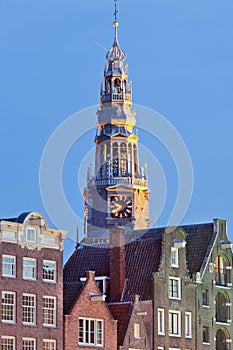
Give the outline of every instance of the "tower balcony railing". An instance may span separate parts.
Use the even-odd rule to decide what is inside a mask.
[[[113,94],[108,94],[102,95],[102,102],[109,102],[113,101],[117,102],[122,101],[122,102],[126,100],[127,101],[131,101],[132,97],[132,94],[130,93],[111,93]]]
[[[90,180],[90,186],[101,187],[113,186],[118,184],[133,185],[147,187],[148,183],[147,179],[143,178],[121,177],[111,177],[109,178],[99,178],[101,179],[95,178]]]

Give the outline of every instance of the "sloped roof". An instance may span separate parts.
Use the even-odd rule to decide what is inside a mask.
[[[117,340],[118,346],[122,346],[125,338],[129,322],[132,312],[133,307],[132,303],[128,302],[126,303],[109,303],[108,306],[112,315],[114,319],[118,321],[117,326]]]
[[[28,215],[32,213],[33,212],[25,212],[21,213],[17,218],[12,218],[0,219],[0,221],[16,222],[17,223],[23,224],[24,222],[24,221]]]
[[[187,247],[186,251],[187,257],[188,267],[191,274],[199,272],[204,261],[207,253],[208,253],[212,246],[213,240],[215,238],[214,227],[214,223],[209,223],[205,224],[201,224],[181,226],[187,233]]]
[[[64,283],[63,288],[63,311],[64,315],[68,315],[72,308],[79,296],[82,290],[83,286],[84,285],[80,282],[73,282],[71,283]]]
[[[79,245],[65,265],[64,270],[64,283],[67,283],[80,281],[80,277],[85,277],[87,271],[95,271],[96,276],[110,276],[109,255],[109,248],[103,248],[81,245]]]
[[[139,238],[125,245],[126,257],[126,285],[122,301],[132,301],[135,294],[140,295],[140,300],[151,300],[152,296],[151,285],[152,274],[158,270],[162,251],[162,238],[166,228],[158,228],[149,230]],[[109,245],[95,247],[80,244],[74,252],[66,264],[64,270],[64,283],[80,282],[80,278],[86,276],[86,271],[91,270],[95,271],[97,276],[110,276],[109,255]],[[201,224],[179,226],[187,232],[187,261],[189,270],[191,275],[199,271],[210,251],[215,236],[213,223]]]

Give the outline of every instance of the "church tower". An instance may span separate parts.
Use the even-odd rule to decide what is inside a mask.
[[[96,148],[95,155],[95,164],[94,175],[91,174],[91,169],[88,170],[87,182],[87,186],[84,191],[85,203],[85,215],[84,230],[87,238],[93,238],[108,237],[107,232],[109,228],[120,225],[128,230],[149,229],[149,197],[147,173],[147,169],[140,168],[139,164],[138,149],[138,136],[135,132],[136,114],[132,106],[132,83],[128,81],[128,65],[125,64],[126,56],[125,52],[121,49],[118,40],[117,0],[115,0],[114,27],[114,41],[112,46],[106,55],[107,64],[104,69],[104,78],[101,84],[100,95],[100,105],[97,114],[97,131],[95,139]]]

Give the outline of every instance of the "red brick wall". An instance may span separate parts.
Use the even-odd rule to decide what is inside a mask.
[[[117,325],[116,321],[114,321],[106,303],[102,301],[95,302],[91,302],[90,297],[88,293],[99,294],[100,292],[94,280],[94,272],[91,273],[91,278],[88,278],[85,286],[71,311],[70,315],[65,315],[64,320],[64,350],[82,349],[84,347],[78,345],[78,321],[79,317],[93,318],[104,319],[104,348],[111,350],[117,349]],[[85,350],[96,349],[96,347],[86,347],[85,345]]]
[[[11,291],[16,293],[16,311],[17,319],[15,325],[1,323],[0,332],[0,349],[1,347],[1,335],[12,336],[16,336],[16,349],[22,349],[22,337],[29,337],[36,338],[37,349],[41,350],[43,347],[42,345],[43,339],[57,339],[57,349],[59,350],[63,348],[63,271],[62,267],[63,263],[62,258],[62,252],[54,249],[29,250],[12,243],[0,242],[0,298],[2,290],[7,291]],[[25,293],[36,294],[36,309],[37,313],[35,326],[24,326],[22,323],[22,294]],[[50,296],[56,296],[57,300],[57,317],[56,328],[46,327],[43,326],[43,295]],[[25,280],[22,278],[23,270],[23,257],[29,257],[37,259],[37,277],[36,281]],[[47,283],[43,282],[43,259],[48,260],[53,260],[57,262],[57,283]],[[12,255],[16,256],[16,278],[2,277],[2,254]],[[0,319],[1,317],[1,306],[0,308]]]
[[[126,275],[125,252],[125,230],[122,228],[115,228],[110,230],[110,302],[116,302],[121,300],[121,296],[124,289]]]

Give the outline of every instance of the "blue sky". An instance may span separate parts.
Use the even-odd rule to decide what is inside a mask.
[[[229,236],[233,240],[233,189],[232,182],[233,160],[232,114],[233,110],[233,19],[233,0],[188,0],[146,0],[142,1],[119,0],[119,37],[121,45],[127,53],[131,79],[133,80],[134,102],[156,110],[170,121],[182,136],[190,152],[194,170],[194,189],[192,201],[183,223],[208,222],[217,217],[227,219]],[[40,211],[47,217],[40,195],[39,180],[39,164],[44,147],[52,132],[74,112],[99,103],[99,85],[102,78],[105,52],[95,41],[109,49],[113,40],[113,1],[43,0],[38,1],[20,0],[0,0],[0,85],[1,101],[0,106],[1,128],[0,148],[1,156],[1,175],[0,188],[1,194],[0,217],[12,217],[26,210]],[[71,207],[82,216],[83,205],[81,193],[77,188],[77,170],[81,159],[77,153],[80,145],[74,145],[67,158],[64,168],[64,189]],[[157,224],[165,226],[177,189],[177,178],[171,161],[158,142],[154,142],[152,147],[164,170],[168,185],[167,204]],[[89,150],[93,145],[94,133],[89,132],[86,139],[80,142]],[[65,255],[69,255],[73,247],[72,242],[67,241]],[[141,142],[146,145],[149,141],[141,131]],[[150,181],[156,182],[156,173]],[[68,226],[64,217],[64,229]],[[156,201],[156,192],[151,194]],[[76,228],[67,227],[70,231]]]

